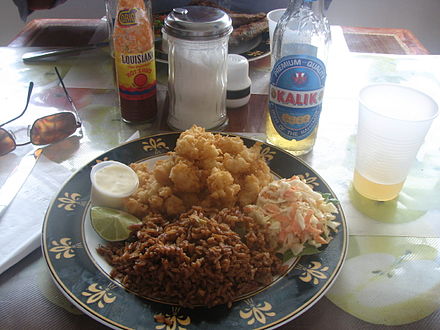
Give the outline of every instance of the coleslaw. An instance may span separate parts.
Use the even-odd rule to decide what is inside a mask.
[[[295,257],[303,252],[306,247],[311,246],[317,248],[329,243],[331,239],[331,231],[336,232],[337,228],[340,224],[335,221],[335,215],[338,211],[334,204],[326,200],[320,193],[316,192],[296,175],[288,179],[275,180],[262,189],[257,200],[256,205],[250,205],[246,206],[245,210],[249,215],[253,217],[261,224],[267,224],[271,233],[273,244],[278,248],[280,253],[284,253],[290,250]]]

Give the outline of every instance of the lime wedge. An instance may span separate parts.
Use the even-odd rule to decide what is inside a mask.
[[[141,222],[138,218],[126,212],[121,210],[104,207],[96,206],[92,207],[90,212],[91,222],[92,226],[99,236],[105,240],[110,241],[119,241],[127,239],[129,236],[131,231],[127,228],[131,225],[136,224],[140,224]]]

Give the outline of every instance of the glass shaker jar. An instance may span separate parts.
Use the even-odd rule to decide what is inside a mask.
[[[176,8],[165,18],[163,32],[166,36],[168,44],[168,74],[169,108],[168,125],[172,128],[178,130],[186,130],[195,124],[209,130],[218,130],[225,126],[228,121],[226,109],[227,67],[228,44],[229,36],[232,31],[231,18],[224,12],[217,8],[197,6],[190,6],[182,8]]]

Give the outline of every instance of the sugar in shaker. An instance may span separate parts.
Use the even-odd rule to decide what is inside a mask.
[[[216,8],[200,6],[189,6],[182,8],[176,8],[165,18],[163,30],[167,37],[168,47],[168,77],[169,107],[168,125],[172,128],[178,130],[186,130],[195,124],[204,128],[215,130],[223,128],[228,122],[226,110],[227,67],[228,45],[229,36],[232,31],[231,19],[225,12]]]

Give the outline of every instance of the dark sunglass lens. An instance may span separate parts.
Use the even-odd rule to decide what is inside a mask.
[[[30,134],[31,142],[36,145],[45,145],[57,142],[62,140],[70,136],[76,131],[77,127],[75,116],[71,113],[67,112],[63,112],[38,119],[33,125],[31,129]]]
[[[16,148],[16,144],[14,139],[9,132],[2,128],[0,128],[0,156],[2,156],[12,151]]]

